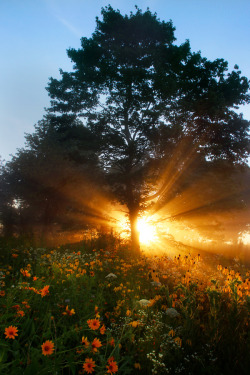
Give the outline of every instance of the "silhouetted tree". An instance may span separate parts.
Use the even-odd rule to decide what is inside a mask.
[[[81,49],[70,48],[67,52],[73,64],[73,73],[60,70],[61,80],[51,78],[47,89],[51,98],[51,119],[59,124],[67,115],[82,121],[82,127],[89,130],[98,141],[99,147],[96,151],[102,168],[106,176],[106,182],[119,202],[127,206],[131,227],[131,235],[133,250],[139,250],[139,239],[136,227],[139,212],[144,209],[149,202],[165,193],[171,177],[166,171],[171,164],[173,174],[181,175],[189,163],[197,157],[206,160],[227,160],[233,163],[243,163],[249,151],[249,139],[247,132],[250,124],[234,111],[237,106],[249,102],[249,83],[236,66],[232,72],[228,72],[228,63],[222,59],[211,61],[201,56],[200,52],[191,52],[188,40],[179,46],[175,44],[174,29],[172,22],[161,21],[147,9],[144,13],[136,7],[136,12],[124,16],[109,6],[102,9],[102,20],[96,19],[96,29],[90,38],[81,38]]]
[[[98,189],[100,189],[100,181],[98,171],[98,164],[93,143],[93,137],[88,130],[79,125],[77,121],[71,121],[67,117],[67,130],[63,131],[63,121],[60,122],[61,126],[59,131],[55,123],[52,124],[49,117],[37,123],[34,134],[26,134],[26,148],[18,150],[17,154],[6,165],[2,167],[0,187],[0,220],[3,226],[3,235],[8,236],[15,234],[28,236],[34,234],[44,240],[57,231],[77,232],[96,220],[105,220],[98,196]]]

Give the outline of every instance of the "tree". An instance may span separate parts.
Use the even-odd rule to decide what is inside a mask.
[[[136,7],[136,13],[124,16],[118,11],[109,6],[102,9],[102,20],[96,18],[96,28],[91,38],[81,38],[81,49],[70,48],[67,52],[73,64],[73,73],[60,70],[61,80],[51,78],[47,89],[51,98],[51,107],[47,110],[58,124],[67,115],[82,121],[82,127],[88,129],[96,138],[99,144],[98,157],[108,185],[119,202],[127,206],[131,227],[132,248],[137,252],[139,248],[139,238],[136,226],[139,213],[166,191],[170,178],[166,171],[169,165],[174,163],[176,175],[181,175],[189,161],[198,158],[206,160],[228,160],[234,163],[244,163],[249,152],[249,139],[247,132],[250,124],[234,111],[237,106],[249,102],[249,83],[246,77],[242,77],[237,65],[229,74],[227,62],[222,59],[210,61],[202,57],[200,52],[192,53],[188,40],[179,46],[175,44],[174,29],[172,22],[161,21],[148,9],[144,13]]]
[[[104,203],[100,204],[100,181],[98,170],[97,160],[93,143],[93,136],[75,120],[70,121],[67,116],[67,130],[63,130],[63,120],[60,121],[60,132],[55,124],[49,117],[36,124],[34,134],[26,134],[26,149],[19,149],[13,159],[0,169],[1,178],[0,183],[0,221],[3,227],[3,236],[9,237],[15,234],[27,238],[39,239],[39,242],[50,241],[54,234],[60,235],[64,231],[64,239],[73,232],[78,232],[91,223],[101,220],[105,222],[105,210]],[[91,189],[89,183],[91,174]]]

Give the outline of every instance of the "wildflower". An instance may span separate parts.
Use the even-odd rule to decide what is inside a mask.
[[[25,270],[21,269],[20,272],[21,272],[23,276],[28,277],[32,276],[31,275],[28,271],[29,270]]]
[[[93,371],[94,373],[95,361],[92,360],[92,358],[86,358],[85,363],[84,361],[83,367],[84,371],[85,371],[89,374],[91,374]]]
[[[146,306],[150,305],[150,301],[146,299],[142,299],[139,301],[137,302],[139,303],[141,307],[148,307]]]
[[[174,337],[175,335],[175,331],[173,329],[169,331],[168,335]]]
[[[44,289],[43,287],[40,291],[41,296],[43,297],[49,294],[49,287],[51,286],[47,285],[45,287],[44,285]]]
[[[91,346],[92,346],[92,350],[93,352],[97,352],[99,347],[103,346],[102,345],[100,340],[96,338],[95,338],[92,343]]]
[[[35,281],[39,278],[38,277],[34,276],[33,279],[33,281]]]
[[[54,343],[52,341],[48,340],[46,341],[41,345],[42,349],[42,354],[46,356],[47,355],[51,355],[53,353],[54,349]]]
[[[114,347],[115,346],[115,342],[114,338],[111,338],[108,343],[110,345]]]
[[[86,348],[87,347],[89,346],[89,342],[86,336],[85,338],[83,335],[82,340],[82,344],[84,344]]]
[[[13,258],[17,258],[18,256],[18,254],[13,253],[12,256]]]
[[[30,307],[30,306],[27,301],[23,301],[22,304],[23,304],[25,308],[29,309]]]
[[[128,309],[126,312],[126,316],[128,316],[128,318],[131,314],[132,313],[131,310]]]
[[[5,291],[0,291],[0,296],[4,297],[5,295]]]
[[[100,326],[100,321],[97,319],[89,319],[87,322],[88,325],[90,329],[95,330],[97,330]]]
[[[177,311],[176,309],[172,308],[168,308],[166,311],[166,315],[167,315],[172,318],[176,318],[180,316],[180,315]]]
[[[136,328],[139,324],[139,322],[137,321],[133,321],[129,324],[134,328]]]
[[[103,326],[100,328],[100,333],[103,335],[104,334],[106,330],[105,325],[101,325]]]
[[[182,345],[182,340],[178,337],[177,336],[174,340],[176,343],[177,344],[181,347]]]
[[[116,279],[117,277],[115,274],[111,273],[109,274],[104,278],[109,279]]]
[[[106,365],[107,371],[107,373],[112,374],[116,373],[118,370],[117,362],[113,361],[109,361],[107,367]]]
[[[17,327],[13,326],[8,326],[10,327],[5,328],[5,332],[6,338],[13,339],[15,339],[15,336],[18,336],[17,331],[18,333],[18,331]]]
[[[17,312],[17,316],[18,315],[22,317],[25,315],[24,311],[22,310],[18,310]]]
[[[75,314],[75,310],[73,309],[70,310],[68,307],[68,304],[66,307],[66,311],[61,314],[66,315],[67,315],[71,316]]]

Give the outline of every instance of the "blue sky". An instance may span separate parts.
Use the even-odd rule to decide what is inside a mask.
[[[250,34],[250,0],[180,0],[106,0],[0,0],[0,110],[0,153],[2,159],[9,160],[11,154],[15,154],[16,149],[24,146],[24,133],[33,132],[35,123],[43,117],[45,107],[49,107],[49,98],[45,89],[50,77],[59,77],[59,68],[68,71],[72,70],[72,66],[66,54],[66,48],[80,48],[80,40],[82,36],[90,37],[95,28],[95,17],[100,15],[101,7],[110,4],[116,9],[120,9],[122,14],[133,12],[135,3],[144,11],[148,6],[152,12],[156,12],[159,18],[166,21],[171,19],[176,29],[177,45],[189,38],[192,51],[200,50],[203,56],[211,60],[218,58],[223,58],[229,62],[229,69],[233,68],[234,64],[238,64],[243,74],[250,79],[250,50],[249,46]],[[241,111],[246,119],[250,120],[250,105],[242,107]]]

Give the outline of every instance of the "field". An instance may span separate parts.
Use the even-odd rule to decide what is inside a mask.
[[[138,258],[131,256],[126,246],[115,242],[101,246],[99,241],[91,246],[83,243],[76,246],[60,247],[53,249],[16,247],[12,248],[2,245],[0,271],[0,371],[1,375],[68,374],[218,374],[248,374],[250,367],[249,313],[250,309],[250,274],[246,266],[236,259],[225,265],[214,262],[210,264],[199,254],[174,254],[152,255],[144,254]]]

